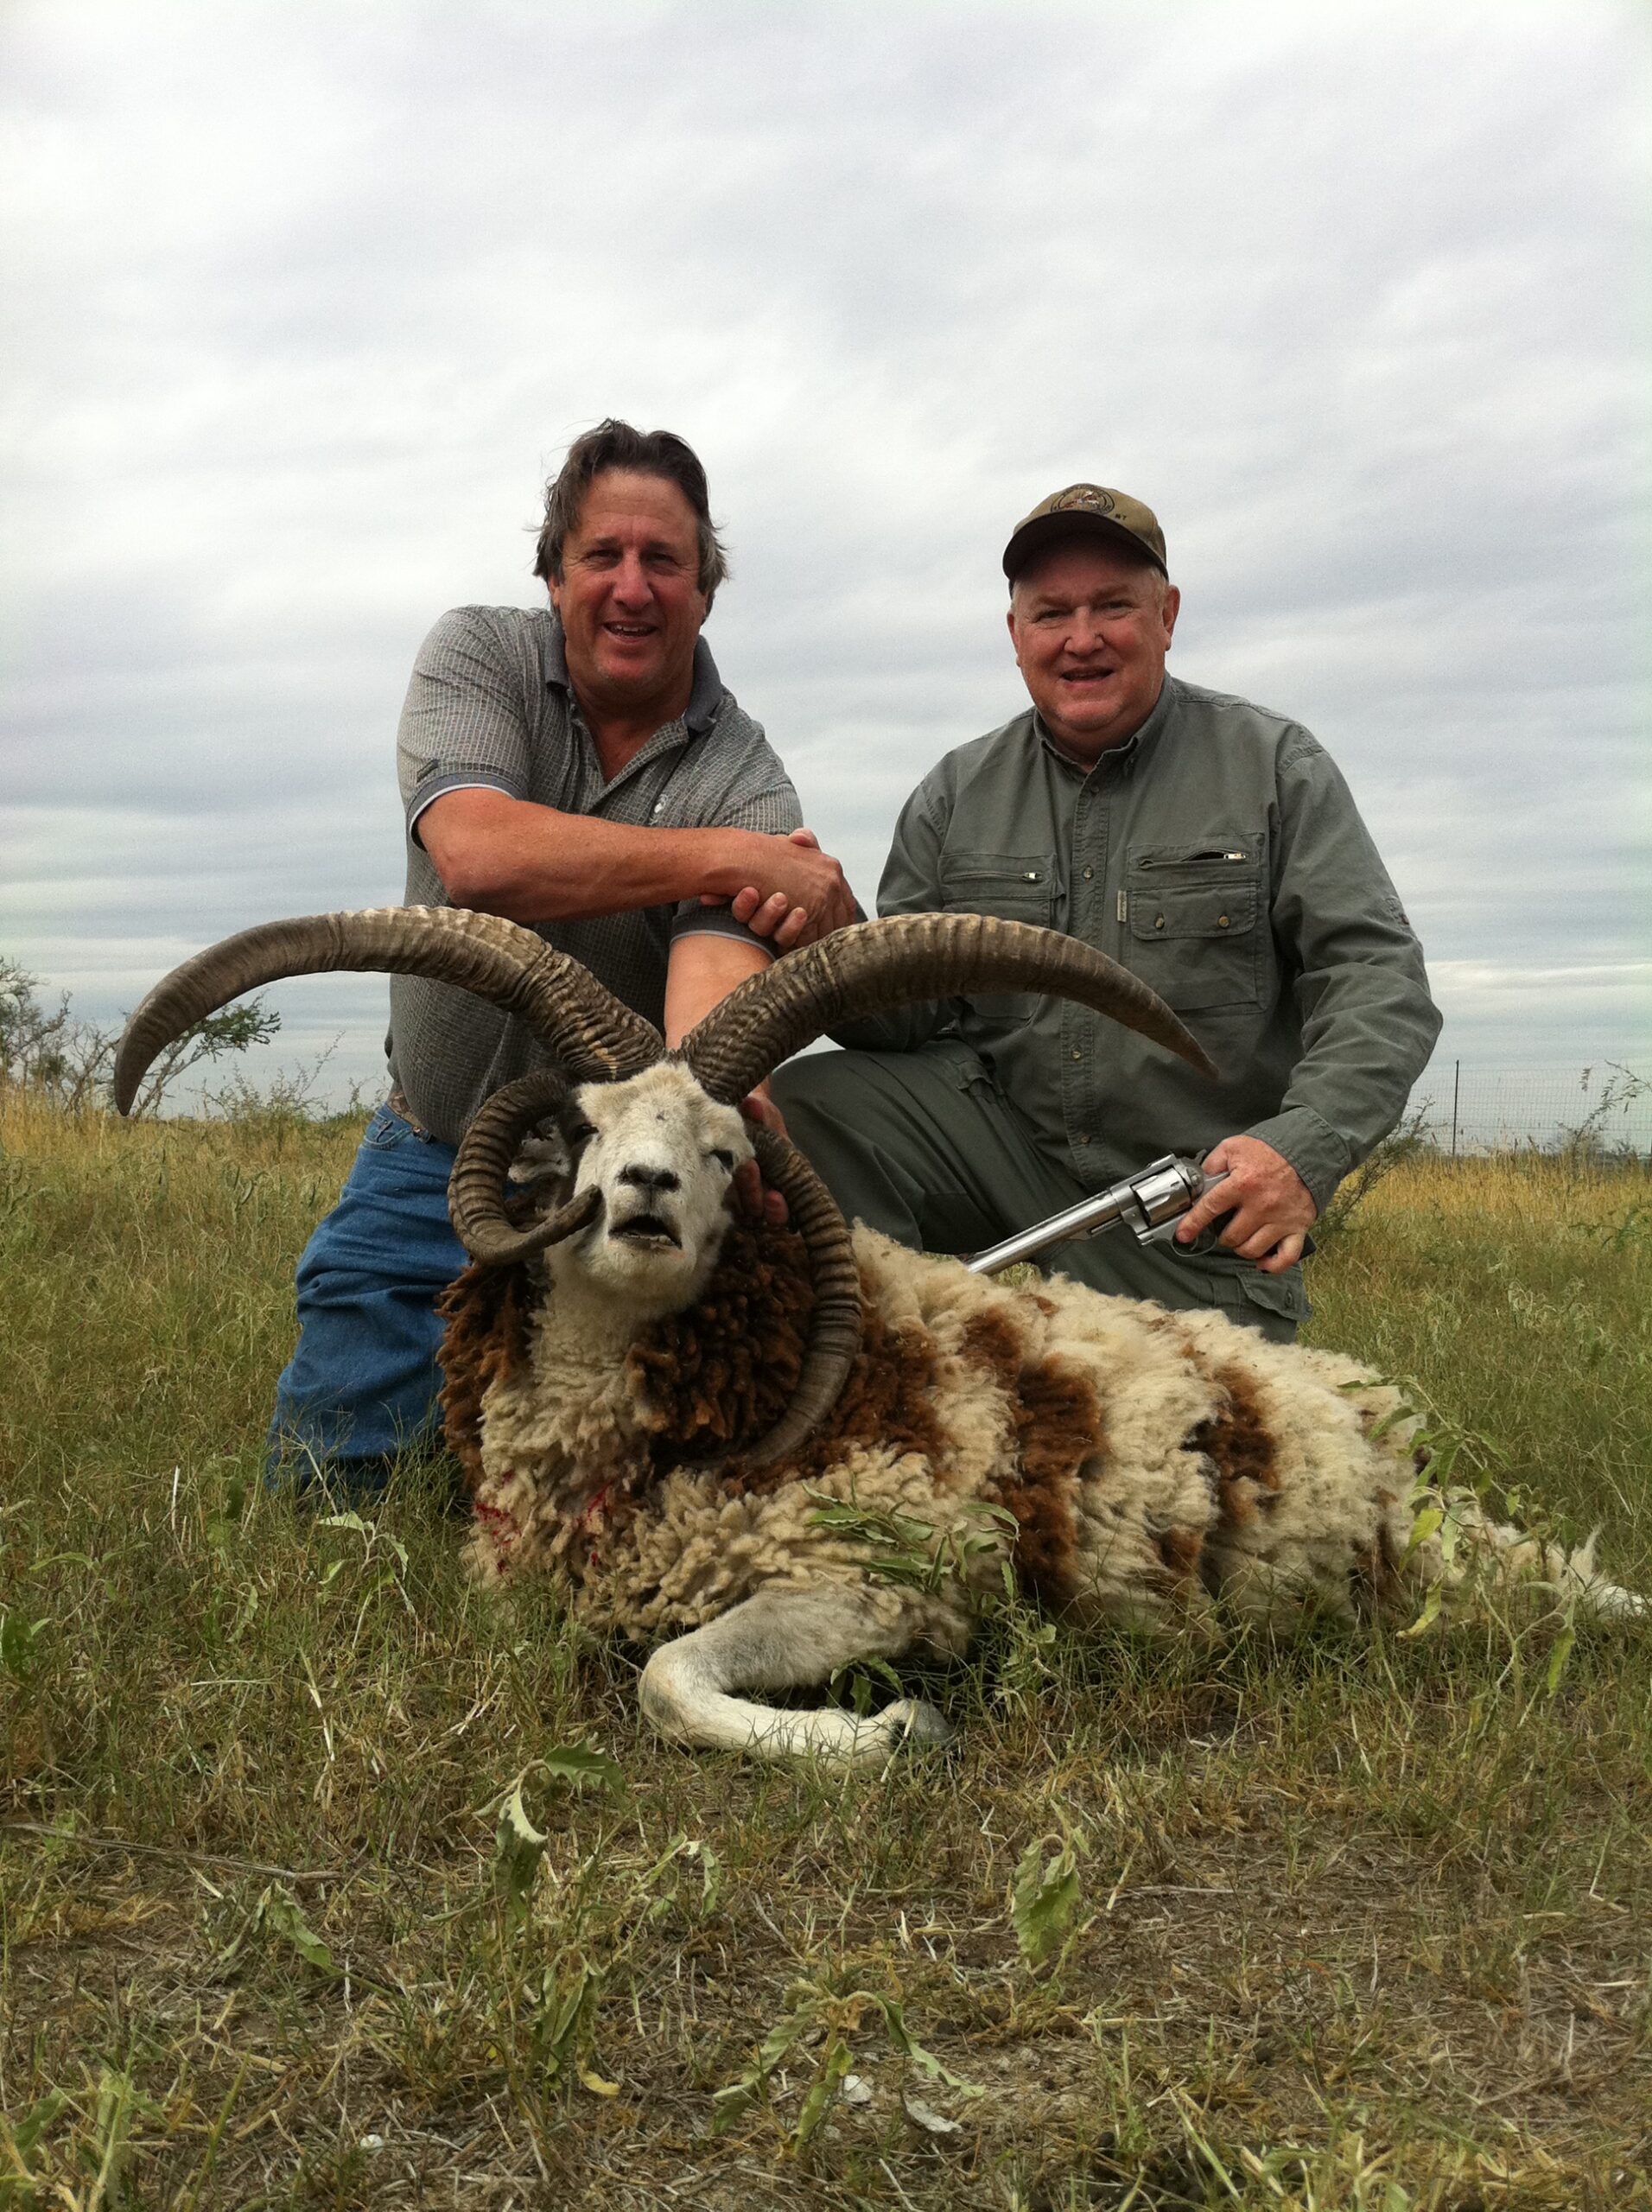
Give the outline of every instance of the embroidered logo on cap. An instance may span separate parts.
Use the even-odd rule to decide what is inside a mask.
[[[1053,512],[1080,509],[1105,515],[1113,515],[1116,511],[1115,500],[1109,492],[1095,486],[1081,485],[1074,486],[1056,497],[1050,504],[1050,512]]]

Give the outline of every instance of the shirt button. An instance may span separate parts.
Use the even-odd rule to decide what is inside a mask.
[[[1163,930],[1166,926],[1166,917],[1161,913],[1155,918],[1153,925],[1156,930]]]
[[[1229,926],[1229,917],[1223,913],[1218,918],[1218,926],[1224,929]]]
[[[1086,866],[1083,871],[1083,880],[1088,881],[1093,879],[1094,871],[1092,867]]]
[[[1074,1048],[1071,1054],[1071,1059],[1076,1062],[1082,1060],[1083,1053],[1081,1049]]]
[[[1079,1133],[1077,1139],[1077,1143],[1083,1146],[1088,1146],[1091,1141],[1090,1133]]]

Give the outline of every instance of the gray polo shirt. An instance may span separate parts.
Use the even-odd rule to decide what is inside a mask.
[[[982,995],[860,1022],[834,1033],[845,1046],[949,1052],[964,1084],[988,1071],[1039,1142],[1093,1191],[1165,1151],[1198,1153],[1236,1132],[1261,1137],[1292,1163],[1319,1205],[1395,1122],[1439,1033],[1419,944],[1341,774],[1315,739],[1297,723],[1242,700],[1167,678],[1148,721],[1088,771],[1059,751],[1032,710],[945,756],[912,795],[899,818],[879,895],[883,914],[955,907],[1048,925],[1086,940],[1134,971],[1180,1014],[1221,1071],[1215,1084],[1109,1019],[1064,1000],[1026,995]]]
[[[617,776],[608,782],[569,682],[560,622],[551,611],[467,606],[443,615],[429,634],[416,659],[399,727],[397,761],[408,828],[405,903],[443,906],[450,902],[416,832],[419,815],[444,792],[479,785],[565,812],[663,829],[734,827],[781,836],[802,823],[797,794],[761,729],[723,686],[703,637],[696,644],[691,696],[685,715],[658,730]],[[464,990],[400,976],[391,980],[390,1073],[417,1119],[434,1136],[455,1144],[475,1109],[495,1089],[546,1060],[521,1023]],[[716,929],[749,937],[726,912],[689,902],[537,925],[544,940],[581,961],[616,995],[657,1026],[662,1024],[667,959],[675,936]]]

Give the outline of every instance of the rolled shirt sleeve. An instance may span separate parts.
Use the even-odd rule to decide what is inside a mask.
[[[521,799],[530,791],[529,732],[524,714],[521,676],[503,652],[487,610],[462,607],[442,616],[419,649],[403,705],[397,734],[397,772],[408,832],[416,839],[417,817],[435,799],[456,788],[486,787]]]

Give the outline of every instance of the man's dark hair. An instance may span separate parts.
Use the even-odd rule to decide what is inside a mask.
[[[568,535],[577,526],[586,492],[596,477],[609,471],[626,471],[656,476],[675,484],[682,491],[696,517],[698,533],[698,586],[709,606],[717,588],[729,573],[727,556],[709,513],[707,480],[702,465],[685,441],[667,430],[644,432],[622,421],[608,417],[571,444],[559,474],[546,485],[544,521],[538,537],[534,575],[561,582],[563,549]]]

